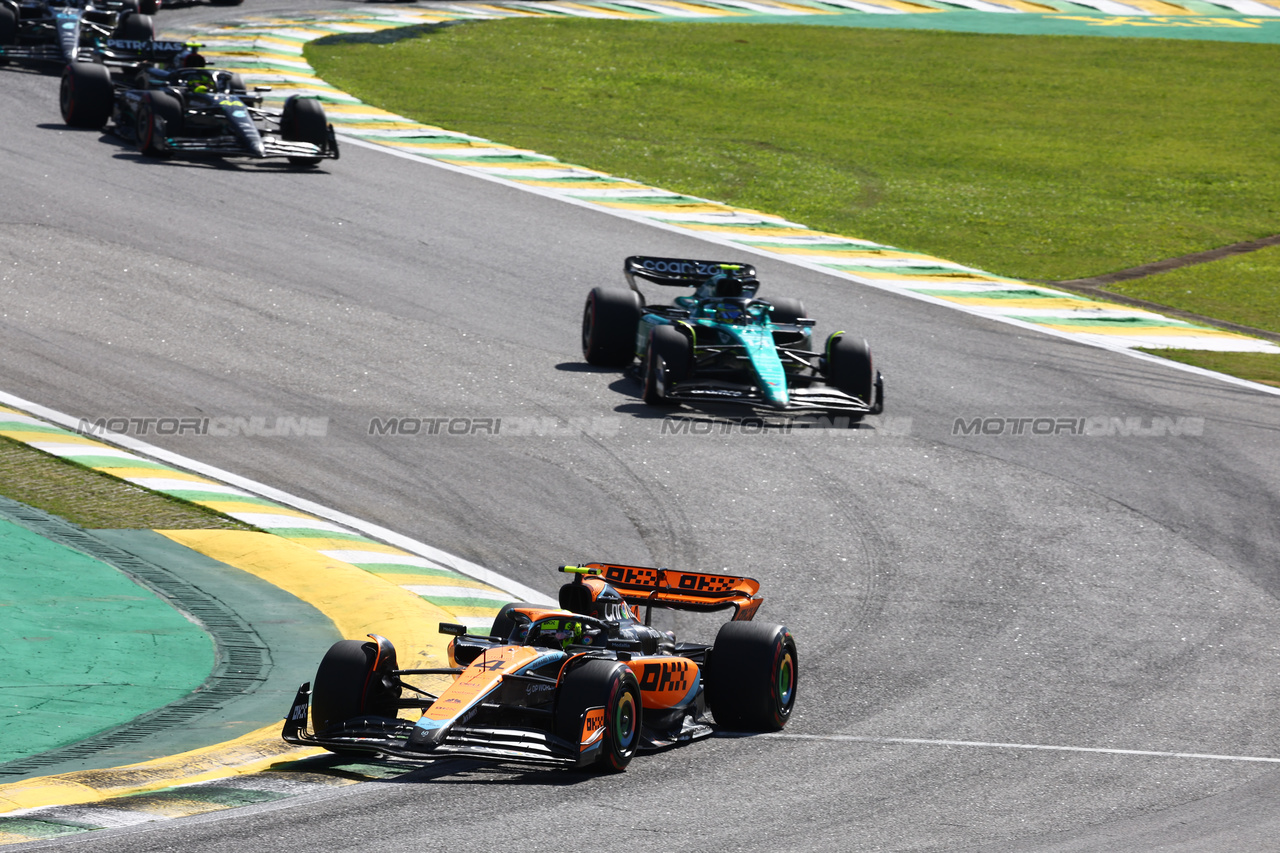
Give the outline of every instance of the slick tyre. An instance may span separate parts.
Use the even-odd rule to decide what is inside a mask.
[[[799,319],[807,317],[804,304],[800,299],[780,297],[769,299],[774,308],[770,314],[771,322],[776,325],[796,323]],[[780,346],[786,346],[793,345],[805,340],[806,336],[803,332],[799,333],[790,331],[782,332],[775,331],[773,335],[775,343]]]
[[[60,106],[64,122],[70,127],[97,129],[102,128],[110,118],[113,106],[114,89],[109,71],[103,65],[86,62],[73,62],[68,65],[63,73],[60,88]]]
[[[632,363],[635,357],[636,337],[643,310],[642,300],[639,294],[631,290],[597,287],[591,290],[586,301],[582,323],[582,349],[585,360],[590,364],[606,367],[624,367]]]
[[[865,340],[853,338],[847,335],[837,334],[829,337],[826,349],[826,379],[828,384],[862,400],[875,410],[877,400],[875,393],[877,375],[874,367],[870,350]]]
[[[379,644],[370,641],[344,640],[333,645],[324,656],[316,672],[311,699],[312,726],[316,733],[321,733],[348,720],[363,716],[395,717],[401,689],[388,678],[389,672],[397,668],[394,649],[388,641],[380,651]]]
[[[117,39],[141,41],[153,41],[155,36],[154,22],[150,15],[133,13],[125,15],[114,32],[113,37]]]
[[[284,140],[310,143],[323,150],[328,144],[328,123],[322,106],[318,99],[294,95],[290,97],[285,103],[280,120],[280,133]],[[319,164],[321,157],[287,157],[288,161],[295,166],[306,168],[314,167]]]
[[[8,6],[0,6],[0,46],[17,45],[18,37],[18,18],[16,12]],[[0,66],[7,65],[9,60],[0,56]]]
[[[674,404],[667,396],[674,386],[687,378],[690,372],[692,359],[692,346],[688,337],[672,325],[659,325],[652,328],[646,353],[643,390],[642,396],[645,403],[654,406],[669,406]]]
[[[642,713],[640,690],[635,676],[626,665],[612,660],[589,660],[566,674],[558,692],[555,711],[556,735],[581,748],[599,743],[599,752],[587,767],[607,773],[624,771],[635,754],[640,740]]]
[[[718,632],[706,670],[706,699],[715,720],[720,726],[736,730],[764,732],[781,730],[790,718],[795,703],[798,678],[796,646],[793,637],[784,626],[764,623],[734,621],[724,624]]]
[[[510,639],[517,625],[517,621],[512,615],[513,610],[524,605],[518,602],[512,602],[503,606],[499,611],[490,630],[490,636],[496,638],[504,640]]]
[[[145,93],[137,111],[135,132],[137,147],[144,156],[155,157],[163,157],[168,155],[161,142],[163,136],[174,136],[180,134],[182,129],[182,104],[174,97],[162,91],[150,91]]]

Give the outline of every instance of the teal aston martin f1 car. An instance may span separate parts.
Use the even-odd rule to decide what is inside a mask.
[[[751,264],[634,256],[626,258],[623,269],[630,289],[595,287],[587,297],[582,324],[582,344],[585,360],[594,365],[632,369],[643,384],[643,401],[654,406],[680,403],[725,402],[790,413],[825,413],[856,418],[883,411],[883,378],[875,368],[866,341],[840,330],[831,334],[820,351],[813,350],[811,339],[816,321],[806,317],[803,304],[795,298],[756,298],[759,283]],[[672,304],[648,304],[636,280],[692,291],[675,298]]]

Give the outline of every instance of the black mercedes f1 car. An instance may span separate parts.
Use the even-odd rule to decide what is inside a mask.
[[[72,127],[99,128],[109,125],[115,134],[136,144],[143,155],[155,157],[184,156],[247,157],[255,159],[284,158],[295,166],[313,167],[323,159],[338,159],[339,151],[335,133],[318,98],[294,95],[287,99],[279,113],[262,107],[263,95],[271,87],[257,87],[250,93],[237,73],[211,68],[188,49],[185,56],[166,57],[166,50],[153,47],[150,52],[159,59],[143,64],[127,81],[113,78],[107,63],[72,62],[64,70],[59,101],[64,121]]]

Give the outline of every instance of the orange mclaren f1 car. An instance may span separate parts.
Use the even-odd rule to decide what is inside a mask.
[[[621,772],[637,752],[654,751],[713,734],[708,709],[716,727],[736,731],[779,731],[794,708],[798,676],[796,644],[786,626],[751,621],[762,602],[757,581],[749,578],[669,569],[593,563],[559,568],[575,577],[560,588],[559,610],[518,603],[503,606],[488,635],[469,634],[463,626],[442,622],[440,632],[451,635],[448,669],[398,669],[393,643],[372,633],[370,641],[346,640],[333,645],[320,663],[313,685],[303,684],[284,723],[284,741],[322,747],[334,752],[377,754],[425,760],[457,758]],[[733,610],[733,619],[720,627],[712,645],[682,642],[651,625],[652,608],[698,611]],[[411,684],[414,676],[453,675],[453,682],[437,696]]]

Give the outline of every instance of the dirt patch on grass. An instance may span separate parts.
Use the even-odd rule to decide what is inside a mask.
[[[0,494],[65,519],[86,528],[115,529],[253,529],[246,525],[205,508],[166,496],[48,454],[12,440],[0,438]]]

